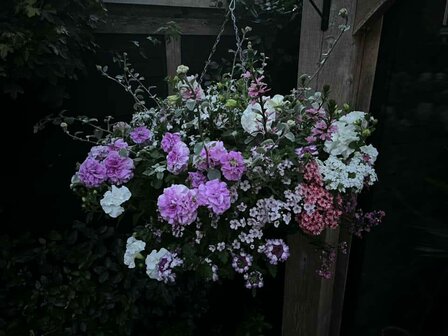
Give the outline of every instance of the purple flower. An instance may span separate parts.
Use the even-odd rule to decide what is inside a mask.
[[[179,133],[174,133],[166,132],[163,137],[161,142],[161,146],[164,152],[169,153],[177,142],[181,141],[181,137]]]
[[[180,141],[174,145],[170,151],[167,156],[167,170],[173,174],[177,175],[181,172],[186,169],[188,165],[189,157],[190,152],[186,144]]]
[[[212,168],[220,165],[222,158],[227,154],[227,150],[226,150],[222,141],[212,141],[206,145],[207,147],[207,153],[204,147],[200,153],[201,160],[197,165],[197,169],[204,170],[208,168]],[[208,166],[206,161],[208,156]]]
[[[230,152],[222,157],[221,162],[222,165],[221,170],[225,178],[230,181],[236,181],[240,180],[246,169],[243,158],[242,153],[234,151],[230,151]]]
[[[100,186],[104,182],[105,182],[107,178],[106,171],[104,164],[90,157],[88,157],[80,166],[79,170],[78,175],[79,180],[88,188],[92,188]]]
[[[289,248],[282,239],[268,239],[263,247],[263,252],[269,260],[269,261],[272,265],[276,265],[280,262],[282,262],[286,261],[290,254],[289,252]]]
[[[121,156],[118,152],[112,151],[104,161],[105,166],[108,179],[114,184],[120,185],[129,181],[133,176],[134,163],[132,159],[128,157]]]
[[[183,265],[183,260],[178,257],[176,253],[172,253],[165,249],[166,248],[162,248],[158,251],[154,250],[146,257],[145,263],[147,268],[146,271],[149,277],[153,279],[167,283],[175,281],[176,275],[173,271],[173,268]]]
[[[259,288],[263,287],[264,283],[263,282],[263,278],[262,274],[258,271],[252,271],[252,272],[244,274],[244,278],[246,281],[245,287],[249,289],[258,288]]]
[[[188,180],[190,181],[191,185],[193,188],[197,188],[201,185],[206,183],[207,181],[206,177],[203,173],[199,172],[189,172],[188,175],[189,175]]]
[[[119,138],[114,141],[109,145],[109,149],[112,151],[117,151],[117,152],[121,149],[127,149],[129,146],[123,139]]]
[[[172,225],[188,225],[195,221],[197,217],[197,212],[198,204],[196,200],[196,191],[188,189],[185,185],[173,185],[170,187],[164,189],[163,194],[159,196],[157,204],[158,205],[158,209],[162,218]]]
[[[316,146],[314,145],[308,145],[310,146],[300,147],[295,150],[295,153],[298,155],[299,159],[303,158],[304,155],[308,153],[314,156],[318,155],[318,151]]]
[[[198,199],[199,205],[206,206],[218,215],[222,214],[230,208],[231,200],[230,193],[225,182],[220,182],[219,180],[215,179],[199,186],[198,189]]]
[[[236,272],[241,273],[243,273],[248,271],[250,266],[252,266],[253,258],[252,256],[244,252],[240,252],[239,254],[235,254],[233,257],[232,262],[232,266]]]
[[[142,126],[135,128],[130,134],[131,139],[137,144],[141,144],[145,142],[150,139],[152,135],[150,130],[146,127],[145,126]]]
[[[90,151],[88,155],[88,157],[101,161],[105,159],[109,153],[110,152],[110,148],[107,146],[103,146],[99,145],[101,146],[93,146]]]

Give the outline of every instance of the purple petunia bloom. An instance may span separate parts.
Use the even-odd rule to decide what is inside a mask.
[[[223,157],[228,154],[226,150],[222,141],[212,141],[206,145],[207,153],[204,147],[199,154],[201,159],[197,165],[198,169],[202,170],[219,166]],[[208,165],[206,163],[208,157]]]
[[[161,146],[164,152],[168,153],[171,151],[175,144],[181,141],[181,137],[179,133],[174,133],[166,132],[163,137],[161,142]]]
[[[107,177],[106,172],[106,168],[104,164],[90,157],[88,157],[81,165],[79,169],[78,176],[79,180],[88,188],[92,188],[100,186],[102,183],[106,181]]]
[[[101,145],[97,146],[93,146],[90,151],[88,155],[88,157],[101,161],[105,159],[109,153],[110,152],[110,148],[108,146],[104,146]]]
[[[316,146],[314,145],[308,145],[308,146],[296,148],[295,152],[300,159],[302,159],[306,153],[310,154],[313,156],[314,156],[318,155],[318,151]]]
[[[186,144],[180,141],[174,145],[170,151],[167,156],[167,170],[173,174],[177,175],[187,168],[189,159],[190,152]]]
[[[121,150],[122,149],[126,149],[130,146],[122,139],[120,138],[115,140],[109,145],[109,149],[112,151],[117,151],[117,152]]]
[[[268,239],[263,247],[263,253],[265,254],[269,261],[272,265],[276,265],[280,262],[283,262],[287,260],[290,254],[289,252],[289,248],[286,244],[282,239]]]
[[[230,181],[236,181],[240,180],[245,171],[246,167],[245,166],[243,157],[241,153],[235,151],[231,151],[227,154],[221,158],[221,163],[222,165],[221,170],[225,178]]]
[[[128,157],[121,156],[118,152],[112,151],[104,161],[106,169],[107,177],[113,184],[119,185],[128,182],[133,176],[134,163],[132,159]]]
[[[142,126],[135,128],[130,134],[131,139],[137,144],[141,144],[145,142],[151,138],[152,134],[150,130],[146,127],[145,126]]]
[[[199,186],[198,189],[198,199],[199,205],[206,206],[216,214],[220,215],[230,208],[231,200],[230,193],[225,182],[220,182],[219,180],[215,179]]]
[[[173,185],[170,187],[164,189],[163,194],[159,196],[157,204],[158,205],[158,209],[162,218],[172,225],[188,225],[195,221],[197,217],[197,212],[198,204],[196,200],[196,191],[188,189],[185,185]]]
[[[207,178],[206,177],[203,173],[199,172],[189,172],[188,175],[189,175],[188,180],[190,181],[191,185],[193,188],[197,188],[201,185],[206,183],[207,182]]]

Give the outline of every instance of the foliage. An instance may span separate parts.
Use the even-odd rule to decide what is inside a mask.
[[[93,30],[100,21],[105,11],[100,0],[70,0],[66,1],[50,0],[4,0],[0,9],[0,75],[2,91],[14,97],[24,92],[30,81],[38,88],[40,82],[53,87],[57,86],[61,79],[76,79],[78,74],[85,69],[83,53],[94,51],[96,46],[93,40]]]
[[[205,299],[206,288],[198,286],[187,280],[175,286],[169,286],[162,283],[152,282],[136,277],[122,265],[122,252],[125,247],[120,232],[109,225],[97,226],[78,222],[70,229],[63,232],[51,231],[46,238],[33,239],[30,235],[14,238],[1,236],[0,241],[2,245],[0,263],[1,272],[0,279],[0,335],[42,335],[46,334],[65,335],[139,335],[137,327],[147,330],[152,330],[154,335],[191,335],[185,330],[194,330],[194,321],[203,313],[207,306]]]

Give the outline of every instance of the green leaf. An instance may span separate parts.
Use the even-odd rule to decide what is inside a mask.
[[[199,142],[195,144],[194,149],[194,153],[195,155],[199,155],[202,150],[204,146],[204,143],[203,142]]]
[[[221,177],[221,172],[218,170],[213,168],[209,168],[207,172],[207,176],[209,180],[220,179]]]
[[[287,132],[285,135],[286,138],[292,142],[296,141],[295,140],[295,137],[293,133],[291,132]]]
[[[190,99],[186,101],[186,106],[188,110],[193,111],[196,105],[196,101],[192,99]]]

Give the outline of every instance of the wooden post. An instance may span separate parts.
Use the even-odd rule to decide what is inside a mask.
[[[167,68],[167,76],[175,76],[176,72],[177,66],[181,64],[181,36],[177,37],[165,37],[166,58]]]
[[[347,8],[349,15],[349,25],[353,28],[344,34],[320,73],[310,85],[317,90],[322,90],[323,85],[330,85],[331,96],[340,103],[348,102],[355,109],[368,112],[375,73],[382,25],[382,15],[392,0],[332,0],[330,15],[330,26],[327,32],[320,31],[321,19],[308,0],[303,2],[299,56],[299,73],[313,74],[321,54],[328,49],[328,45],[337,35],[341,19],[337,15],[341,8]],[[316,273],[320,263],[319,253],[305,234],[299,233],[288,238],[291,252],[291,256],[286,265],[282,336],[338,336],[340,332],[345,287],[349,257],[338,252],[333,278],[328,280],[321,279]],[[351,237],[348,232],[337,230],[327,230],[321,238],[322,242],[334,246],[343,241],[347,242],[350,250]],[[322,0],[314,2],[322,9]]]

